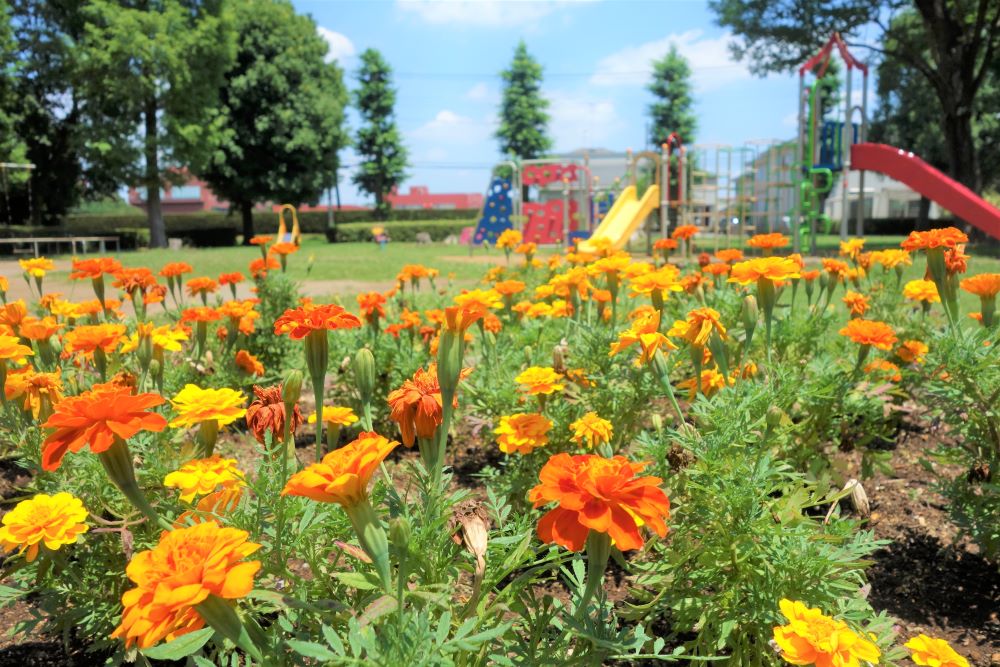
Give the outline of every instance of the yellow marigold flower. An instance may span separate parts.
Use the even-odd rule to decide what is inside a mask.
[[[911,658],[915,664],[928,667],[969,667],[969,661],[960,655],[944,640],[930,637],[924,634],[920,634],[903,645],[912,652]]]
[[[631,326],[618,334],[618,341],[612,343],[609,356],[612,356],[626,349],[637,342],[641,348],[641,355],[635,364],[639,365],[651,361],[657,350],[662,348],[669,350],[678,348],[659,331],[660,313],[654,309],[650,308],[650,312],[640,315],[634,319]]]
[[[547,395],[564,390],[564,385],[559,382],[562,378],[560,374],[550,367],[530,367],[524,371],[515,378],[515,382],[521,385],[523,390],[529,395]]]
[[[502,303],[502,298],[499,292],[493,289],[486,290],[476,289],[475,290],[465,291],[454,298],[454,303],[458,306],[465,308],[473,308],[486,310],[501,307]]]
[[[651,295],[658,291],[662,297],[666,297],[668,292],[679,292],[684,290],[679,282],[679,269],[672,265],[666,265],[660,269],[635,276],[630,279],[629,286],[633,295]]]
[[[863,661],[878,664],[881,653],[876,645],[853,631],[843,622],[824,615],[819,609],[806,607],[802,602],[784,599],[779,602],[782,613],[789,621],[788,625],[774,627],[774,641],[782,651],[781,656],[786,662],[796,665],[821,665],[825,667],[856,667]]]
[[[712,308],[705,307],[692,310],[688,313],[686,320],[677,320],[667,334],[668,336],[681,337],[690,345],[696,347],[704,347],[708,342],[713,331],[717,332],[721,339],[725,340],[727,336],[726,330],[720,320],[721,314]]]
[[[79,499],[66,492],[61,492],[54,495],[40,494],[19,503],[3,517],[0,529],[0,545],[8,554],[17,549],[18,554],[25,553],[27,562],[35,561],[41,546],[53,551],[57,550],[62,546],[75,543],[80,535],[88,530],[88,526],[84,523],[88,513]]]
[[[840,335],[846,336],[859,345],[869,345],[881,350],[891,350],[893,346],[898,340],[893,329],[887,323],[856,318],[849,321],[845,327],[839,330]]]
[[[23,365],[26,361],[26,356],[33,356],[34,352],[30,347],[21,344],[19,337],[0,334],[0,361],[4,362],[11,361],[16,365]]]
[[[589,412],[570,424],[570,429],[574,432],[573,439],[577,444],[584,445],[591,449],[601,444],[610,442],[613,434],[613,427],[611,422],[600,417],[594,412]]]
[[[631,257],[626,251],[619,251],[619,252],[600,259],[592,263],[588,268],[588,272],[592,275],[607,274],[615,276],[625,269],[631,262]]]
[[[657,268],[647,262],[632,262],[621,271],[622,277],[626,279],[631,280],[638,276],[654,271]]]
[[[848,239],[850,240],[840,242],[839,255],[846,257],[856,261],[862,251],[865,244],[865,239]]]
[[[329,425],[344,426],[349,426],[359,421],[359,419],[350,407],[338,406],[324,406],[323,422]],[[308,423],[315,424],[317,420],[317,414],[314,412],[308,416]]]
[[[906,363],[923,363],[925,355],[928,353],[929,349],[927,345],[920,341],[914,340],[908,340],[901,343],[896,350],[896,356]]]
[[[772,257],[755,258],[733,264],[728,281],[745,285],[765,279],[773,282],[787,280],[800,277],[800,267],[795,260],[785,257]]]
[[[511,415],[501,417],[499,425],[494,431],[500,450],[507,454],[529,454],[536,448],[544,446],[548,443],[547,433],[552,428],[552,422],[540,414],[534,413],[516,413]]]
[[[253,580],[262,565],[259,561],[242,561],[262,546],[248,541],[249,532],[221,526],[216,521],[206,521],[193,526],[163,532],[155,548],[137,553],[126,568],[126,575],[137,586],[122,595],[123,612],[121,623],[110,636],[124,639],[127,647],[137,644],[139,648],[149,648],[164,639],[171,640],[204,627],[205,621],[196,608],[211,596],[232,601],[246,596],[253,588]]]
[[[47,399],[51,406],[57,405],[63,398],[63,385],[60,373],[38,373],[29,367],[16,372],[11,372],[6,376],[5,393],[8,400],[16,399],[26,413],[30,411],[35,419],[39,418],[43,398]]]
[[[243,417],[247,411],[244,405],[246,397],[243,393],[229,388],[211,389],[204,389],[193,384],[187,384],[170,402],[178,415],[169,424],[173,427],[188,427],[198,425],[206,421],[216,421],[220,427]]]
[[[688,389],[689,397],[693,399],[697,394],[700,388],[701,393],[708,397],[710,397],[720,390],[727,386],[727,380],[725,376],[720,373],[715,369],[706,369],[701,372],[700,381],[700,386],[696,378],[690,378],[679,383],[678,387],[684,389]],[[729,384],[734,383],[730,379]]]
[[[932,303],[936,303],[940,302],[940,297],[934,281],[918,279],[907,282],[903,290],[904,297],[911,300]]]
[[[381,463],[399,443],[388,439],[373,432],[363,432],[352,442],[325,455],[321,462],[310,465],[290,478],[281,495],[301,496],[321,502],[334,502],[348,508],[368,499],[368,483]]]
[[[22,259],[18,260],[19,264],[24,272],[36,278],[43,278],[47,271],[51,271],[55,269],[55,265],[53,261],[43,257],[38,258]]]
[[[195,459],[186,463],[179,469],[168,474],[164,479],[164,486],[171,488],[176,488],[181,491],[180,499],[184,502],[190,502],[198,495],[206,495],[216,491],[219,487],[226,488],[244,486],[244,475],[238,468],[236,459],[224,459],[217,454],[207,458]]]
[[[506,229],[498,237],[495,243],[496,248],[511,250],[517,247],[523,241],[522,233],[515,229]]]
[[[899,266],[907,266],[912,265],[912,259],[908,251],[900,249],[885,249],[887,250],[876,251],[872,253],[872,260],[878,263],[885,269],[893,269]]]

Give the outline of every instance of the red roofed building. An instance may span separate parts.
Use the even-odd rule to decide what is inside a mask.
[[[476,209],[481,207],[483,203],[483,195],[479,193],[451,193],[431,194],[427,186],[410,186],[409,192],[401,194],[395,189],[386,197],[393,209]]]

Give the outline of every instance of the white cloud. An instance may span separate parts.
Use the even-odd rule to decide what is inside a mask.
[[[549,129],[554,139],[557,150],[571,150],[584,147],[598,147],[606,144],[613,143],[613,139],[622,128],[622,122],[618,115],[613,100],[593,97],[586,94],[558,90],[544,92],[545,97],[551,102],[548,111],[550,118]]]
[[[465,145],[474,144],[490,139],[496,122],[493,116],[478,120],[461,115],[447,109],[438,112],[433,119],[415,129],[409,133],[409,137],[415,141],[451,145],[460,144]]]
[[[321,26],[317,26],[317,30],[319,34],[328,44],[328,50],[325,59],[328,62],[335,60],[342,62],[356,53],[356,48],[350,39],[344,35]]]
[[[673,43],[678,50],[688,61],[691,67],[694,88],[700,92],[718,88],[738,81],[751,79],[751,75],[746,65],[732,58],[729,51],[731,35],[725,34],[715,38],[706,37],[701,29],[693,29],[682,33],[669,35],[661,39],[627,47],[605,57],[598,62],[597,69],[590,79],[590,84],[602,86],[629,85],[634,86],[647,84],[652,72],[651,62],[666,54]]]
[[[533,2],[518,2],[498,0],[397,0],[397,7],[416,16],[427,23],[440,25],[447,24],[468,25],[490,27],[510,27],[533,24],[560,9],[591,0],[537,0]]]
[[[497,98],[496,90],[495,92],[486,82],[479,82],[472,86],[465,94],[465,98],[472,101],[481,102]]]
[[[791,112],[782,118],[781,123],[783,127],[797,128],[799,120],[797,112]]]

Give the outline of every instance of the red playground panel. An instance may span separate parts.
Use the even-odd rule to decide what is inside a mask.
[[[523,241],[541,244],[553,244],[562,243],[564,218],[563,211],[563,200],[556,199],[543,203],[524,203],[523,208],[523,214],[527,219],[523,229]],[[578,229],[578,212],[579,206],[576,200],[569,200],[569,228],[571,232]]]
[[[545,186],[555,182],[560,182],[566,180],[571,182],[576,181],[578,165],[572,164],[567,164],[563,165],[555,164],[549,165],[529,165],[524,167],[521,178],[524,185]]]

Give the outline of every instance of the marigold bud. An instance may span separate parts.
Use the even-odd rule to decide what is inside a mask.
[[[354,357],[352,364],[356,382],[361,398],[363,402],[370,402],[374,394],[376,382],[375,367],[375,362],[374,357],[370,349],[366,348],[362,348],[357,351]]]
[[[775,428],[780,424],[784,416],[784,412],[779,408],[775,406],[771,406],[767,411],[766,416],[766,423],[769,428]]]
[[[303,382],[303,374],[301,370],[293,369],[288,372],[284,379],[282,389],[282,400],[286,407],[286,411],[298,403],[301,394],[301,390]]]

